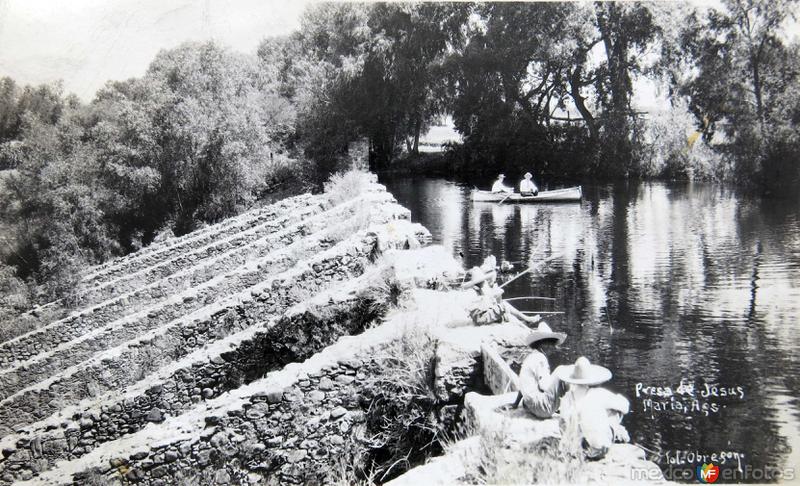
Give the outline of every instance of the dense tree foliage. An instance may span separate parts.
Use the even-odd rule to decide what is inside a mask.
[[[213,44],[189,44],[159,54],[143,77],[105,85],[90,104],[81,104],[73,97],[63,97],[57,85],[19,88],[9,79],[2,80],[2,158],[8,170],[2,172],[0,203],[4,233],[3,261],[16,268],[16,277],[50,285],[42,290],[50,298],[61,289],[74,289],[76,270],[86,263],[96,263],[149,243],[161,231],[184,233],[203,223],[214,222],[238,212],[283,179],[289,167],[280,137],[295,122],[293,109],[260,67],[255,57],[234,54]]]
[[[439,114],[451,114],[465,143],[454,151],[466,171],[535,171],[545,177],[737,177],[739,181],[762,185],[781,174],[797,172],[792,92],[797,90],[795,45],[786,44],[785,23],[796,9],[796,0],[778,3],[730,1],[719,10],[679,4],[627,2],[446,4],[337,4],[314,7],[306,14],[300,30],[288,39],[265,41],[260,50],[262,62],[278,64],[283,91],[299,109],[294,141],[312,159],[325,162],[321,176],[334,169],[348,141],[359,136],[370,138],[373,169],[403,167],[399,153],[416,154],[419,134]],[[641,80],[661,88],[672,107],[654,112],[640,111],[634,101]],[[726,128],[717,139],[711,136],[724,117]],[[694,131],[706,135],[697,143]]]
[[[283,85],[282,92],[290,96],[297,106],[298,114],[296,138],[301,144],[305,154],[318,162],[319,177],[324,178],[336,167],[336,160],[353,138],[363,136],[370,140],[375,168],[384,168],[394,159],[403,144],[410,153],[418,150],[419,136],[435,116],[447,112],[438,79],[445,54],[463,41],[463,26],[472,7],[466,4],[427,3],[365,4],[322,4],[307,11],[302,20],[301,30],[283,40],[267,39],[258,50],[263,63],[279,65],[279,78]]]
[[[800,53],[798,43],[786,45],[784,31],[787,19],[796,11],[796,1],[726,0],[722,11],[693,12],[683,31],[678,48],[683,56],[681,65],[693,68],[689,75],[675,76],[675,83],[690,102],[690,109],[700,123],[704,135],[709,140],[720,130],[723,141],[718,144],[734,165],[738,179],[771,188],[790,186],[794,191],[799,180],[798,159],[800,152],[800,102],[797,95],[800,90]]]
[[[641,122],[632,102],[634,79],[652,68],[647,54],[663,38],[661,24],[666,6],[635,3],[602,3],[593,4],[555,3],[518,4],[514,3],[489,4],[477,7],[466,49],[452,57],[450,61],[454,116],[457,128],[464,134],[469,153],[489,161],[489,167],[517,171],[532,168],[547,175],[596,176],[614,177],[638,175],[640,167],[636,164],[637,126]]]

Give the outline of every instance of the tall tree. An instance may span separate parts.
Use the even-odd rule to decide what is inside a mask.
[[[284,89],[298,106],[298,138],[307,156],[317,160],[323,175],[333,169],[349,141],[359,136],[369,137],[374,167],[386,167],[403,143],[411,153],[417,151],[420,134],[434,116],[442,111],[438,73],[444,53],[460,42],[464,23],[471,7],[465,4],[323,4],[312,7],[304,15],[299,32],[292,36],[292,43],[282,45],[276,40],[264,41],[259,52],[262,61],[282,65],[275,71],[284,84]]]
[[[658,34],[658,30],[648,7],[641,3],[597,2],[595,5],[597,29],[604,48],[605,60],[598,69],[598,76],[595,84],[598,97],[603,108],[604,119],[604,154],[602,172],[614,175],[627,175],[634,168],[632,139],[632,122],[635,114],[630,102],[633,91],[632,76],[641,72],[641,65],[640,57]]]
[[[631,104],[634,77],[642,73],[646,66],[644,55],[658,37],[660,31],[651,14],[651,5],[605,2],[592,5],[575,3],[488,4],[476,10],[480,18],[474,22],[468,46],[454,63],[455,115],[457,126],[472,143],[480,143],[480,138],[494,132],[483,146],[495,145],[495,159],[507,159],[508,148],[518,146],[515,137],[549,139],[549,143],[514,149],[528,165],[534,159],[547,158],[564,168],[566,162],[557,152],[569,153],[564,145],[573,145],[578,136],[584,154],[600,153],[600,157],[584,157],[583,171],[612,176],[627,176],[633,168],[632,134],[634,113]],[[576,121],[586,128],[584,137],[576,127]],[[570,115],[576,110],[578,114],[577,120]]]
[[[394,147],[399,142],[405,141],[409,152],[417,153],[420,134],[434,116],[439,115],[443,109],[442,101],[436,97],[439,71],[444,55],[448,50],[456,48],[464,41],[462,27],[472,7],[465,4],[428,3],[412,4],[395,4],[385,3],[375,5],[370,13],[369,24],[376,38],[370,50],[365,69],[374,78],[365,80],[366,87],[384,85],[380,90],[388,95],[383,101],[387,110],[395,113],[383,122],[390,126],[377,129],[390,137],[384,144]]]

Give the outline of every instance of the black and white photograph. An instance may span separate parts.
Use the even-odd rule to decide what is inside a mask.
[[[538,1],[0,0],[0,486],[66,485],[109,486],[311,485],[323,486],[800,484],[800,66],[800,0]]]

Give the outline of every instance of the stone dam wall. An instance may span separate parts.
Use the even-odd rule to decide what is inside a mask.
[[[363,295],[364,289],[388,287],[393,278],[392,268],[379,261],[383,252],[424,245],[430,238],[424,227],[410,223],[410,214],[368,174],[362,174],[359,191],[346,200],[335,204],[325,196],[300,195],[183,236],[160,242],[131,255],[88,270],[81,280],[79,308],[70,310],[57,301],[17,317],[32,330],[0,343],[0,482],[41,481],[42,474],[79,460],[148,429],[199,411],[210,401],[257,381],[288,364],[307,359],[344,336],[358,333],[388,310],[383,294]]]
[[[341,472],[366,457],[389,472],[377,482],[387,481],[415,464],[387,465],[385,446],[374,439],[389,417],[375,417],[375,398],[387,381],[398,380],[393,366],[407,357],[390,354],[394,346],[421,331],[432,343],[428,402],[443,430],[456,431],[477,414],[465,397],[472,391],[485,391],[482,347],[491,345],[514,357],[529,330],[518,322],[475,327],[466,313],[472,294],[454,290],[464,271],[444,248],[430,245],[430,235],[366,172],[348,198],[304,194],[260,208],[179,238],[166,239],[128,256],[87,270],[82,279],[79,308],[69,309],[55,301],[18,317],[30,331],[0,343],[0,484],[139,484],[156,486],[178,484],[330,484],[354,479]],[[445,483],[459,483],[460,476],[439,473],[435,462],[416,468],[394,480],[404,484],[437,477]]]

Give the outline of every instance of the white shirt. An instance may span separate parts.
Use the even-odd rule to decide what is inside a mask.
[[[498,179],[493,185],[491,189],[491,192],[513,192],[513,189],[504,185],[503,185],[502,181]]]
[[[610,392],[606,389],[597,387],[577,389],[571,388],[561,401],[560,412],[566,423],[564,434],[564,445],[573,450],[580,448],[581,440],[585,440],[595,454],[602,455],[614,442],[616,437],[627,441],[627,432],[620,423],[621,416],[629,411],[629,402],[624,396]]]
[[[521,193],[532,193],[537,191],[537,186],[533,183],[532,179],[523,179],[520,183],[519,188]]]

